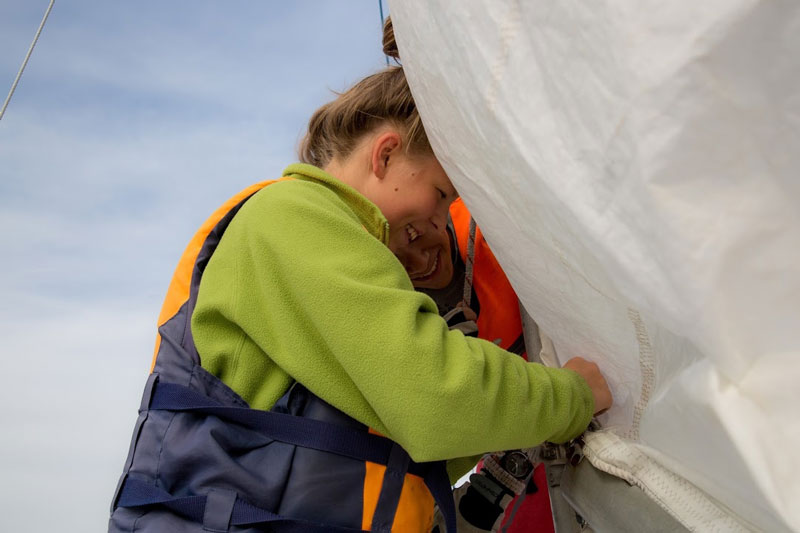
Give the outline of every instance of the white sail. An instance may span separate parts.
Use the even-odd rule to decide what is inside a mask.
[[[401,58],[433,147],[487,238],[529,313],[552,339],[561,360],[578,354],[597,361],[612,385],[616,404],[602,419],[606,430],[590,439],[588,455],[594,465],[637,484],[691,530],[800,531],[800,332],[800,4],[792,0],[562,1],[555,2],[406,0],[390,2]]]

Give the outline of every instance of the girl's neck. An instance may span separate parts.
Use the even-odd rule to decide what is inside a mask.
[[[347,158],[334,157],[323,169],[330,175],[352,187],[363,194],[365,186],[369,179],[372,173],[372,167],[369,156],[370,150],[370,146],[365,143],[361,143]]]

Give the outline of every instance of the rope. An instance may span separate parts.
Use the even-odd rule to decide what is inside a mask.
[[[475,219],[471,217],[470,219],[469,232],[466,261],[463,300],[468,308],[471,304],[471,300],[473,279],[475,244],[476,230],[477,228]]]
[[[0,121],[4,114],[28,61],[37,42],[45,23],[54,4],[55,0],[51,0],[33,40],[21,66],[18,72],[7,97],[0,112]]]
[[[381,22],[381,26],[380,30],[382,34],[383,30],[383,29],[385,22],[384,12],[383,7],[383,2],[382,0],[378,0],[380,14]],[[389,56],[385,55],[386,66],[390,66]]]

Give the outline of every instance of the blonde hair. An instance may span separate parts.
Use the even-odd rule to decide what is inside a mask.
[[[384,124],[391,124],[403,134],[407,153],[414,155],[427,155],[433,153],[403,71],[402,66],[391,66],[362,80],[346,91],[339,94],[337,99],[319,108],[310,119],[307,132],[299,147],[299,160],[323,168],[335,157],[346,158],[353,150],[362,137]],[[390,17],[384,23],[383,50],[386,55],[399,60],[399,55]]]

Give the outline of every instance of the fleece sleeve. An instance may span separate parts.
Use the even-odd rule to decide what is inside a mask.
[[[583,379],[573,372],[530,363],[486,341],[449,330],[429,297],[414,290],[401,264],[375,235],[380,232],[363,216],[354,211],[341,195],[315,182],[296,180],[271,185],[248,201],[230,225],[204,274],[192,328],[203,363],[239,393],[276,383],[297,380],[326,401],[402,445],[416,461],[458,458],[490,451],[533,446],[545,440],[564,441],[579,434],[589,422],[594,407],[591,393]]]

